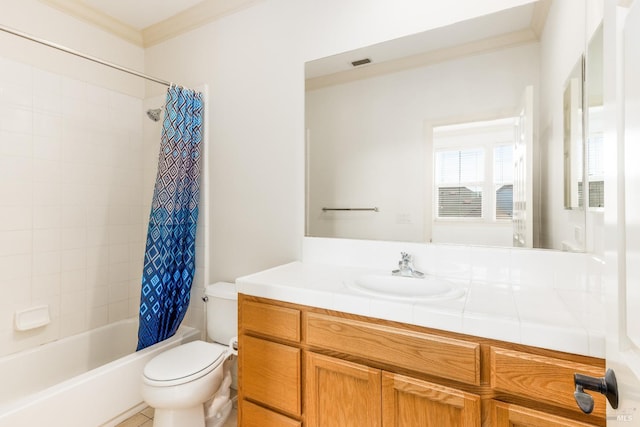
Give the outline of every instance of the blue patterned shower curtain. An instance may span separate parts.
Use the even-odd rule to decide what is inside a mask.
[[[195,243],[198,214],[199,184],[203,117],[202,93],[171,85],[167,92],[157,175],[149,222],[143,268],[137,351],[173,336],[183,319],[189,304],[191,287],[195,268]]]

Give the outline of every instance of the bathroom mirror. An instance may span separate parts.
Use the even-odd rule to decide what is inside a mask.
[[[583,251],[585,210],[566,211],[564,202],[563,169],[563,93],[566,77],[573,74],[575,62],[584,55],[586,43],[584,20],[575,19],[585,13],[580,2],[541,0],[409,36],[305,63],[306,177],[306,236],[320,237],[530,247]],[[582,242],[571,242],[575,234]]]
[[[587,126],[586,135],[586,151],[587,159],[586,166],[588,191],[587,193],[589,210],[602,210],[604,206],[604,174],[603,151],[603,70],[604,66],[603,59],[603,29],[601,24],[589,41],[587,49],[586,62],[585,96],[586,104],[586,122]]]
[[[563,93],[563,134],[564,148],[563,152],[564,164],[564,203],[565,209],[579,209],[583,208],[584,199],[582,190],[584,184],[583,175],[584,169],[583,154],[584,150],[583,125],[583,76],[584,58],[581,56],[565,82]]]

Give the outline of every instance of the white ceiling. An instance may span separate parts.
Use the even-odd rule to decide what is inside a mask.
[[[137,0],[133,1],[129,0],[82,0],[86,5],[122,22],[138,30],[143,29],[172,17],[181,12],[203,2],[205,0]]]

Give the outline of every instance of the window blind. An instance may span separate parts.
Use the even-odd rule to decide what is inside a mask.
[[[482,218],[482,183],[484,179],[484,150],[480,148],[436,151],[436,174],[435,178],[438,201],[437,216],[444,218]]]

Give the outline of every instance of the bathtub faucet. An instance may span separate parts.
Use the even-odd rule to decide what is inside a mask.
[[[398,264],[399,268],[392,271],[392,275],[397,276],[409,277],[420,278],[424,277],[424,273],[419,271],[414,268],[411,255],[405,252],[401,252],[401,259]]]

